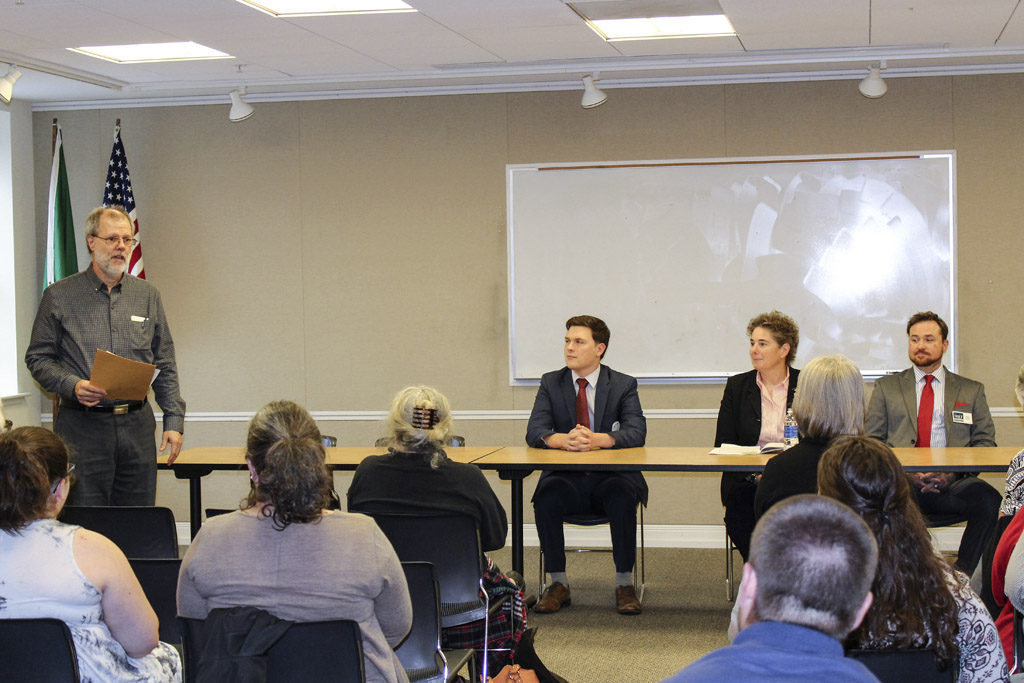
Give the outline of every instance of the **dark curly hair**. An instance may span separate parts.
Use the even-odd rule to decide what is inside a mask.
[[[50,430],[34,426],[23,426],[0,434],[0,529],[6,532],[17,532],[47,514],[53,485],[68,474],[68,451],[63,441]]]
[[[878,569],[872,586],[874,601],[860,626],[848,636],[848,646],[873,650],[932,649],[944,667],[958,660],[958,608],[949,584],[950,567],[935,553],[922,515],[913,497],[902,465],[888,446],[871,437],[843,436],[834,441],[819,460],[818,481],[820,493],[846,504],[860,514],[876,536],[879,549]]]
[[[305,409],[290,401],[274,401],[262,408],[250,422],[247,440],[246,457],[255,470],[258,480],[243,503],[247,507],[263,504],[262,514],[273,519],[275,528],[282,530],[292,523],[307,523],[319,521],[322,511],[329,506],[332,478],[325,462],[326,454],[317,424]]]
[[[760,314],[749,321],[747,328],[747,337],[751,336],[756,328],[761,327],[769,331],[776,343],[780,346],[789,344],[790,348],[785,361],[788,367],[792,365],[796,355],[799,342],[799,327],[792,318],[776,310]]]

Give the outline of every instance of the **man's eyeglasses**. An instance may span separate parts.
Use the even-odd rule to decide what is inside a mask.
[[[70,476],[75,469],[77,464],[70,463],[67,470],[66,474],[62,477],[52,486],[51,490],[51,494],[55,494],[62,480]]]
[[[124,242],[125,246],[129,248],[132,248],[138,244],[138,240],[130,237],[127,238],[119,236],[102,237],[95,235],[92,236],[96,239],[106,241],[111,248],[117,247],[119,243]]]

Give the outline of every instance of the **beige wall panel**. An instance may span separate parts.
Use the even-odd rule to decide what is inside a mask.
[[[480,409],[503,407],[509,403],[507,371],[504,200],[505,125],[503,96],[479,97],[445,97],[305,103],[302,113],[302,182],[305,255],[306,354],[309,361],[309,404],[312,409],[386,409],[396,391],[411,383],[435,384],[458,407]]]
[[[1020,341],[1024,336],[1024,318],[1020,314],[1022,236],[1021,221],[1024,214],[1024,193],[1020,190],[1024,177],[1024,141],[1020,134],[1020,113],[1024,108],[1024,75],[955,78],[954,84],[955,120],[955,139],[958,152],[959,256],[959,283],[961,340],[960,359],[965,372],[985,383],[990,405],[1005,406],[1014,405],[1013,386],[1024,356]],[[1001,430],[996,434],[1000,443],[1007,445],[1024,441],[1010,442]]]
[[[737,85],[726,88],[725,108],[727,156],[742,156],[873,153],[925,149],[947,149],[953,144],[950,105],[950,78],[915,78],[911,79],[888,79],[889,91],[884,98],[872,101],[860,95],[854,81],[805,82]]]
[[[723,155],[726,136],[723,113],[723,86],[695,86],[685,88],[616,89],[608,91],[609,97],[605,105],[586,111],[579,106],[581,92],[517,93],[508,95],[509,109],[509,164],[527,163],[692,158]]]

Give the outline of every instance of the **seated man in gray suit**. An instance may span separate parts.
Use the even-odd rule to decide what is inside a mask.
[[[908,323],[909,357],[915,367],[877,379],[870,399],[865,427],[866,434],[879,439],[894,447],[995,446],[995,431],[982,384],[949,372],[942,364],[943,355],[948,348],[948,326],[937,314],[929,311],[913,314]],[[926,517],[955,515],[967,521],[958,554],[957,566],[969,575],[973,572],[996,524],[1001,495],[992,486],[969,473],[943,472],[909,473],[919,506]]]
[[[564,351],[566,367],[543,375],[528,424],[526,439],[529,446],[573,451],[644,446],[646,437],[646,423],[639,400],[636,379],[601,364],[611,333],[603,320],[590,316],[577,316],[567,320]],[[620,614],[640,614],[641,606],[631,578],[636,552],[636,507],[647,502],[648,489],[641,472],[544,471],[541,476],[533,498],[538,535],[551,581],[535,607],[536,612],[551,613],[572,602],[565,567],[564,535],[562,527],[564,515],[596,513],[609,518],[616,575],[616,607]]]

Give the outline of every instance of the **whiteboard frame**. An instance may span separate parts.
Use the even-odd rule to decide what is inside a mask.
[[[958,367],[957,282],[957,229],[956,152],[950,150],[926,150],[877,153],[858,153],[815,155],[802,155],[676,159],[513,164],[506,165],[508,288],[509,379],[510,386],[538,385],[540,377],[517,377],[516,339],[515,262],[515,227],[514,202],[515,180],[518,174],[548,170],[562,170],[643,167],[737,165],[776,163],[824,162],[867,160],[945,158],[947,163],[949,218],[949,295],[950,309],[948,313],[938,312],[948,322],[950,347],[944,358],[944,364],[953,372]],[[635,375],[642,384],[719,384],[734,373],[748,371],[750,367],[739,367],[730,372],[684,372]],[[864,371],[865,379],[872,380],[893,370],[881,372]],[[576,310],[569,315],[583,313]]]

